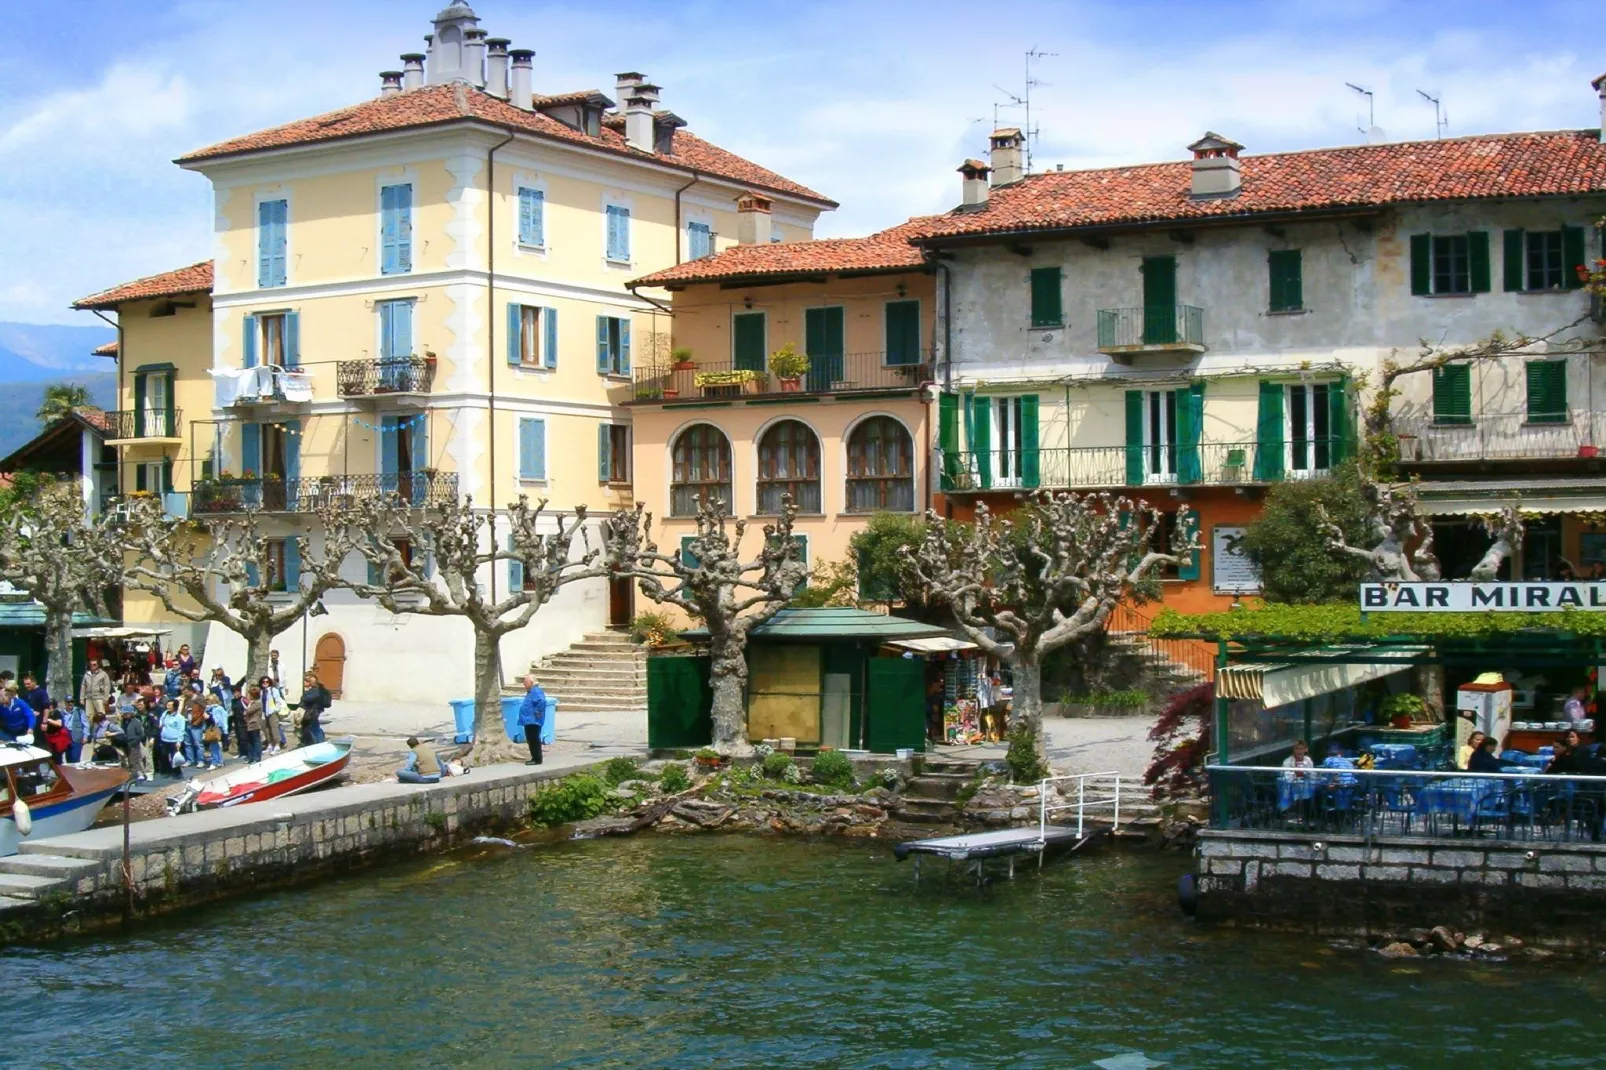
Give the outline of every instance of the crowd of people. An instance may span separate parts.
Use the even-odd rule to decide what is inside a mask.
[[[48,750],[58,762],[120,762],[142,783],[157,775],[183,777],[186,771],[219,769],[230,746],[245,761],[257,762],[292,745],[307,746],[324,741],[322,720],[333,699],[314,672],[305,673],[299,701],[290,702],[280,672],[278,651],[271,652],[269,671],[242,687],[216,666],[206,680],[187,644],[160,664],[130,664],[115,679],[109,663],[90,658],[76,695],[50,696],[32,672],[18,679],[8,670],[0,671],[0,740],[29,742]]]

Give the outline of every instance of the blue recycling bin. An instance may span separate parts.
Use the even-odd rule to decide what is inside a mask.
[[[525,743],[524,726],[518,723],[519,710],[525,697],[521,695],[503,695],[501,701],[505,729],[510,740],[516,743]],[[559,700],[548,696],[546,700],[546,706],[541,735],[541,744],[550,746],[555,740],[555,719]]]
[[[473,739],[475,715],[475,698],[450,700],[448,704],[452,707],[455,729],[454,742],[460,744],[470,743]]]

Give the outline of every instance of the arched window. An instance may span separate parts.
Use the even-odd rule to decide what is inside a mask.
[[[909,512],[915,507],[911,437],[903,425],[890,417],[876,416],[863,421],[854,430],[848,439],[847,511],[857,513],[883,510]]]
[[[729,440],[721,430],[709,424],[696,424],[684,430],[676,440],[672,450],[671,516],[692,516],[696,514],[699,497],[718,498],[724,503],[726,512],[734,514],[731,477],[731,451]]]
[[[780,514],[783,496],[790,492],[800,513],[821,513],[820,444],[816,435],[807,425],[795,420],[783,420],[770,427],[761,438],[758,447],[757,511],[761,514]]]

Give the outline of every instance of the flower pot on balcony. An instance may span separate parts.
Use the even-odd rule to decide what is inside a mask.
[[[801,392],[803,381],[801,377],[779,377],[778,380],[781,392]]]
[[[670,387],[666,387],[661,392],[661,396],[666,399],[671,398],[678,398],[679,394],[678,388]]]
[[[1580,445],[1578,448],[1578,457],[1582,459],[1591,459],[1598,457],[1598,447],[1594,445]]]
[[[696,361],[691,360],[679,360],[672,365],[672,371],[695,371],[697,367]]]

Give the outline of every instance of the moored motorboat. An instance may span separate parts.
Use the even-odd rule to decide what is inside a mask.
[[[226,807],[278,798],[327,784],[340,776],[349,762],[354,738],[342,738],[287,751],[207,781],[191,781],[183,792],[167,801],[169,813],[176,814],[192,810]]]
[[[0,856],[16,854],[22,840],[36,840],[84,831],[92,825],[109,798],[129,780],[125,769],[65,766],[53,760],[49,751],[23,744],[0,742]]]

